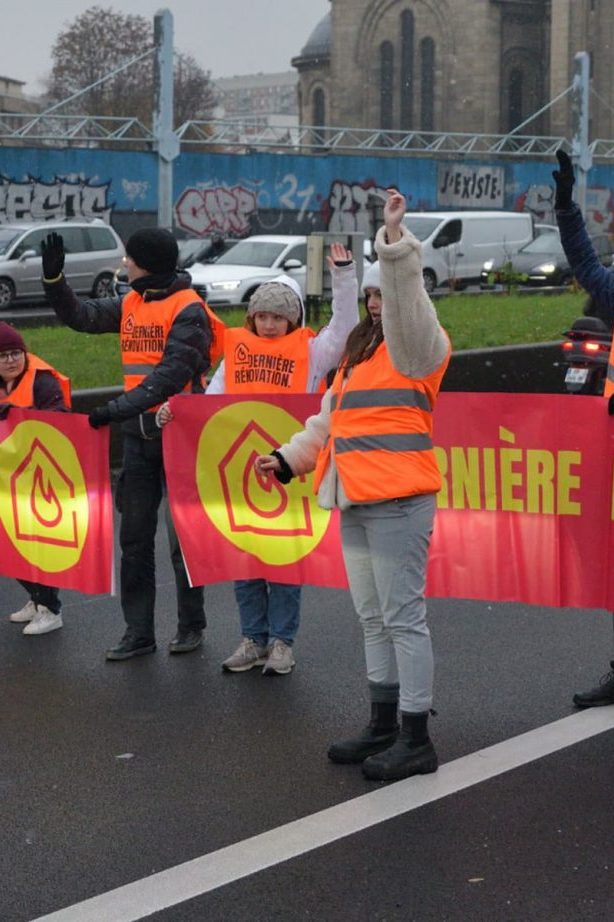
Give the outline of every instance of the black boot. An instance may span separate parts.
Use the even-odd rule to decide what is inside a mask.
[[[397,711],[398,703],[394,702],[371,702],[371,720],[359,736],[331,744],[327,755],[334,763],[360,763],[369,756],[388,748],[393,744],[399,734],[399,727],[397,719]]]
[[[438,767],[438,758],[427,731],[428,712],[413,714],[402,712],[402,727],[398,738],[391,747],[365,760],[362,767],[364,775],[371,780],[386,781],[399,780],[417,774],[434,773]]]
[[[609,705],[614,704],[614,660],[610,662],[611,671],[600,679],[599,685],[583,693],[576,693],[573,697],[573,703],[580,708],[584,708]]]

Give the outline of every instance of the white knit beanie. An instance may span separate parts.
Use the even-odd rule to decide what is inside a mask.
[[[372,263],[364,274],[362,282],[363,293],[367,288],[380,289],[380,273],[379,260]]]

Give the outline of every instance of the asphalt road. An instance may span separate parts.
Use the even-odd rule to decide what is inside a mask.
[[[237,620],[231,587],[225,583],[206,589],[209,628],[201,651],[169,657],[166,646],[174,632],[174,589],[164,536],[159,545],[158,651],[153,655],[121,663],[105,663],[103,653],[124,631],[117,599],[64,593],[64,629],[42,637],[26,637],[6,616],[24,601],[23,590],[9,578],[0,580],[1,802],[0,911],[1,922],[23,922],[51,914],[55,922],[122,922],[145,917],[166,922],[305,920],[360,922],[577,922],[614,919],[614,809],[610,792],[614,754],[614,707],[574,714],[570,694],[591,684],[606,670],[612,647],[612,619],[608,613],[434,599],[429,604],[436,659],[436,710],[431,729],[442,762],[438,774],[387,786],[365,781],[358,767],[331,765],[324,754],[330,741],[364,724],[368,709],[359,629],[346,592],[305,588],[302,626],[296,645],[297,667],[289,677],[264,677],[256,670],[240,675],[223,674],[219,665],[237,643]],[[596,731],[590,723],[596,716],[604,724]]]

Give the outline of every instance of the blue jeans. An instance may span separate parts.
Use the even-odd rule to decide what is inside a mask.
[[[274,639],[279,639],[292,646],[299,626],[301,586],[284,584],[260,579],[234,581],[235,595],[239,609],[242,635],[251,639],[261,646],[265,646]]]

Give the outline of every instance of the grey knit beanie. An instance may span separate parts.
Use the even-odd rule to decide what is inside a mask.
[[[260,285],[252,295],[248,304],[248,315],[252,316],[258,312],[268,312],[278,314],[284,317],[293,324],[298,324],[301,313],[301,306],[299,298],[286,284],[278,282],[270,282]]]

